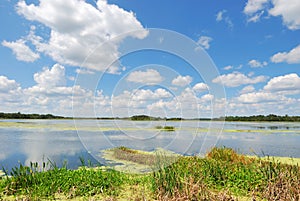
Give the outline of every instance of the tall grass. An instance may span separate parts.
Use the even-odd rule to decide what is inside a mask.
[[[256,198],[271,200],[300,200],[300,171],[299,166],[284,165],[274,161],[265,162],[259,159],[249,158],[245,156],[237,154],[234,150],[227,148],[213,148],[207,155],[207,157],[202,159],[197,157],[181,157],[176,163],[165,167],[153,173],[152,189],[157,193],[159,200],[171,200],[180,197],[183,199],[206,200],[233,200],[235,194],[235,197],[244,196],[255,199]]]

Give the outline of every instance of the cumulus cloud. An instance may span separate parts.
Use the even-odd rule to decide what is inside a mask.
[[[157,70],[153,69],[148,69],[145,71],[134,71],[130,73],[126,79],[126,80],[130,82],[141,83],[153,85],[153,84],[157,84],[163,81],[163,78]]]
[[[204,48],[205,49],[209,49],[210,47],[210,43],[213,39],[211,37],[205,36],[201,36],[197,42],[197,44]]]
[[[300,29],[300,12],[299,14],[300,6],[300,1],[298,0],[288,0],[290,1],[282,0],[272,0],[273,5],[274,7],[269,10],[269,14],[273,16],[282,16],[283,22],[289,29],[294,30]]]
[[[197,85],[196,83],[192,89],[196,92],[200,92],[207,91],[209,88],[207,84],[203,83],[197,83]]]
[[[11,80],[4,76],[0,76],[0,92],[4,92],[4,93],[8,92],[12,90],[18,89],[20,87],[18,83],[14,80]]]
[[[10,79],[5,76],[0,76],[0,94],[1,110],[4,112],[8,112],[15,111],[16,108],[24,106],[23,105],[24,97],[19,83],[18,83],[14,80]]]
[[[176,86],[180,86],[183,87],[190,84],[192,81],[192,77],[187,75],[188,76],[183,76],[179,75],[179,76],[172,80],[172,84]]]
[[[149,100],[153,100],[167,98],[172,97],[172,96],[169,92],[164,89],[160,88],[159,88],[154,91],[148,90],[150,89],[144,90],[146,89],[136,90],[134,91],[132,96],[131,97],[132,100],[144,100],[148,101]]]
[[[172,98],[172,94],[166,90],[161,88],[159,88],[155,90],[145,89],[136,89],[132,91],[128,91],[126,90],[121,93],[122,94],[112,96],[111,105],[112,111],[114,116],[127,116],[134,115],[134,113],[142,113],[146,114],[149,112],[148,109],[149,105],[155,104],[157,102],[162,102],[166,101],[171,98]]]
[[[244,8],[243,12],[247,15],[248,19],[247,21],[250,22],[257,22],[265,12],[266,10],[270,16],[276,16],[274,17],[280,16],[282,17],[283,23],[286,26],[291,30],[295,30],[300,29],[300,16],[299,12],[300,6],[300,2],[297,0],[288,0],[290,1],[282,0],[248,0],[245,7]],[[270,8],[269,7],[268,3],[269,3],[274,7]]]
[[[267,84],[264,88],[264,90],[270,91],[273,92],[292,93],[299,93],[300,91],[300,78],[297,74],[293,73],[289,74],[272,78]]]
[[[278,95],[276,94],[264,92],[252,92],[250,93],[242,94],[237,98],[240,102],[245,103],[258,103],[271,102],[275,102],[279,100],[278,97]],[[280,99],[284,97],[282,96],[281,96]]]
[[[259,21],[261,17],[265,12],[266,6],[269,1],[270,0],[248,0],[244,8],[243,12],[246,16],[247,14],[247,22],[254,22],[254,23]]]
[[[223,84],[228,87],[236,87],[241,85],[250,84],[255,84],[261,82],[265,82],[267,78],[267,77],[264,76],[250,77],[239,72],[233,72],[233,73],[221,75],[217,77],[212,80],[213,83]]]
[[[247,15],[251,15],[263,9],[264,9],[264,5],[270,0],[248,0],[248,2],[247,2],[245,7],[244,8],[243,12]]]
[[[248,65],[253,68],[263,67],[268,65],[268,63],[266,61],[262,62],[261,62],[257,60],[253,60],[255,59],[251,60],[248,62]]]
[[[22,39],[20,39],[14,42],[9,42],[4,40],[2,43],[2,45],[11,49],[16,56],[17,59],[21,61],[29,62],[33,62],[38,59],[40,58],[39,54],[32,51],[25,43],[26,41]]]
[[[214,98],[214,96],[206,93],[201,95],[196,93],[193,89],[188,87],[183,90],[178,94],[174,97],[171,93],[164,89],[160,88],[154,90],[146,89],[141,89],[130,91],[126,91],[116,96],[112,96],[112,108],[114,116],[129,116],[135,113],[142,113],[147,114],[151,113],[151,115],[156,116],[173,116],[194,117],[199,117],[199,113],[207,115],[211,114],[211,102]]]
[[[238,93],[243,94],[255,91],[255,88],[251,85],[247,85],[249,86],[246,86]]]
[[[48,88],[59,86],[64,86],[66,82],[65,75],[65,67],[59,64],[55,64],[51,69],[47,68],[44,68],[42,72],[35,73],[34,75],[34,79],[38,85],[43,87]]]
[[[300,63],[300,45],[299,45],[292,50],[288,52],[280,52],[276,54],[271,57],[271,61],[275,63],[286,62],[290,64],[299,63]]]
[[[147,32],[136,18],[135,13],[126,11],[116,5],[108,4],[106,1],[100,0],[96,2],[96,7],[84,1],[78,0],[70,0],[63,2],[56,0],[51,1],[45,0],[40,0],[38,5],[28,4],[23,0],[20,0],[16,7],[17,12],[28,20],[37,21],[50,28],[50,34],[49,38],[43,38],[32,33],[30,35],[29,40],[35,45],[37,50],[44,53],[49,56],[54,60],[62,64],[67,64],[73,66],[78,66],[103,71],[108,68],[112,61],[117,60],[119,55],[118,44],[123,38],[129,36],[137,38],[144,38],[147,34]],[[109,39],[134,30],[143,30],[139,32],[132,32],[125,36],[121,37],[113,43],[108,44],[98,47]],[[118,73],[118,66],[113,66],[107,71],[111,73]]]
[[[300,92],[300,79],[298,75],[294,73],[290,74],[274,77],[268,81],[268,83],[262,88],[257,90],[251,85],[245,87],[239,92],[239,96],[231,98],[227,106],[228,111],[232,114],[244,115],[255,114],[268,114],[273,113],[282,115],[286,114],[297,115],[300,111],[300,99],[297,97]]]

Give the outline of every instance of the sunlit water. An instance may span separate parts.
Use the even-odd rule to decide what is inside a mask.
[[[81,164],[80,157],[95,163],[107,164],[101,156],[101,151],[107,149],[119,146],[125,146],[136,149],[151,151],[161,148],[185,155],[204,155],[208,149],[214,146],[222,146],[231,147],[244,154],[295,157],[300,157],[300,123],[295,123],[275,122],[269,123],[263,122],[259,123],[247,122],[221,122],[199,121],[176,121],[172,122],[166,121],[141,122],[135,121],[113,120],[33,120],[0,120],[0,166],[9,170],[20,163],[28,165],[30,161],[35,162],[39,162],[51,160],[60,166],[66,160],[69,168],[76,168]],[[157,126],[166,126],[175,126],[175,131],[165,131],[154,128]]]

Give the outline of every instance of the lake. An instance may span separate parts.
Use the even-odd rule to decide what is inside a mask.
[[[81,164],[80,157],[90,161],[95,164],[100,163],[105,165],[107,162],[102,158],[101,151],[107,149],[119,146],[123,146],[148,151],[152,151],[159,148],[167,149],[173,152],[185,155],[198,155],[203,156],[211,146],[224,146],[236,149],[239,153],[263,156],[269,155],[274,156],[295,157],[300,158],[300,123],[286,122],[229,122],[207,121],[138,121],[112,120],[0,120],[0,165],[8,170],[20,163],[28,165],[31,162],[40,162],[50,160],[61,166],[66,160],[69,168],[76,168]],[[174,126],[176,131],[166,131],[155,128],[158,126]]]

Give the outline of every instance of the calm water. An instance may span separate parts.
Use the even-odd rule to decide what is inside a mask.
[[[288,123],[278,122],[274,123],[226,122],[185,121],[181,122],[143,122],[116,120],[99,121],[94,120],[0,120],[0,165],[9,170],[20,163],[28,165],[30,161],[39,162],[51,160],[60,165],[67,160],[69,168],[76,168],[81,164],[79,158],[82,157],[95,163],[99,162],[104,165],[106,162],[101,156],[101,150],[121,146],[150,151],[160,148],[168,149],[174,152],[186,155],[203,155],[211,146],[224,146],[231,147],[237,150],[241,153],[248,154],[295,157],[300,157],[300,123]],[[166,126],[164,125],[176,127],[176,132],[168,132],[155,129],[155,126]]]

